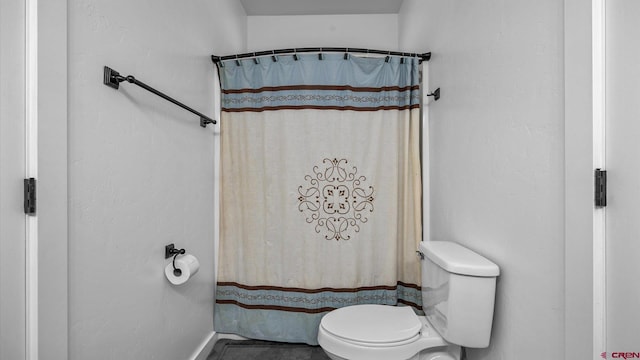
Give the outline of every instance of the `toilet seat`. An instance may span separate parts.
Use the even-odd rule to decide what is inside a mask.
[[[411,308],[382,305],[356,305],[335,310],[325,315],[322,319],[319,328],[318,341],[327,354],[333,359],[366,360],[403,360],[410,359],[420,351],[425,349],[446,346],[447,342],[433,329],[424,316],[420,317],[415,314]]]
[[[366,346],[396,346],[415,341],[419,335],[422,325],[418,317],[411,308],[368,304],[351,306],[334,310],[323,317],[320,325],[323,329],[332,335],[349,342]]]

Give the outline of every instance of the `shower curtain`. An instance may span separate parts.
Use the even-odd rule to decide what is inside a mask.
[[[421,311],[420,264],[415,252],[421,237],[421,191],[419,141],[420,107],[418,59],[399,57],[360,57],[347,54],[297,55],[226,61],[218,66],[222,89],[221,141],[221,226],[214,326],[217,332],[237,334],[256,339],[317,344],[317,331],[321,316],[334,309],[357,304],[409,305]]]

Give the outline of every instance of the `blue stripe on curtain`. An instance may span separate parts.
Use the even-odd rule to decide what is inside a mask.
[[[226,61],[220,74],[223,91],[222,102],[223,111],[256,111],[305,108],[310,109],[363,110],[368,111],[417,108],[420,104],[419,87],[415,81],[418,77],[418,58],[404,58],[402,65],[401,58],[392,57],[388,61],[384,58],[364,58],[352,57],[347,61],[340,54],[325,54],[323,60],[318,60],[316,55],[298,55],[298,60],[294,60],[292,56],[279,56],[277,62],[273,62],[270,57],[265,57],[257,64],[252,60]]]
[[[419,107],[420,101],[420,96],[417,89],[407,88],[407,90],[401,91],[396,90],[373,92],[346,90],[287,90],[265,91],[257,93],[244,92],[240,93],[226,93],[223,97],[222,106],[224,111],[250,111],[275,110],[288,108],[327,109],[343,109],[351,107],[355,110],[369,109],[373,110],[390,109],[395,109],[399,110]]]
[[[370,303],[392,305],[402,304],[411,305],[420,310],[421,297],[420,288],[414,285],[399,282],[396,286],[375,286],[350,289],[333,289],[329,288],[313,289],[305,289],[268,286],[249,286],[236,283],[224,282],[218,282],[216,303],[234,303],[242,307],[266,309],[288,309],[289,311],[311,313],[323,312],[347,306],[365,303]]]
[[[303,342],[317,345],[316,339],[320,320],[328,312],[341,307],[360,304],[374,304],[412,306],[418,313],[422,314],[420,287],[400,282],[395,286],[380,286],[352,289],[318,289],[314,290],[263,286],[247,286],[235,283],[222,283],[218,283],[216,295],[216,307],[215,330],[219,332],[250,334],[254,339],[290,342]]]

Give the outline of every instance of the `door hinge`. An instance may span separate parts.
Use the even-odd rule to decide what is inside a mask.
[[[607,172],[600,169],[595,169],[595,179],[594,183],[595,187],[595,207],[603,207],[607,206]]]
[[[34,216],[36,213],[36,178],[30,178],[28,179],[24,179],[24,210],[25,214]]]

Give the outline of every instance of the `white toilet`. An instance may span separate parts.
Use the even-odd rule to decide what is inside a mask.
[[[499,274],[498,266],[480,255],[456,243],[442,241],[420,242],[419,252],[422,257],[422,297],[425,316],[417,316],[410,307],[379,305],[358,305],[341,308],[330,312],[323,317],[319,327],[318,342],[328,356],[335,360],[460,360],[461,347],[483,348],[489,346],[494,307],[496,278]]]

